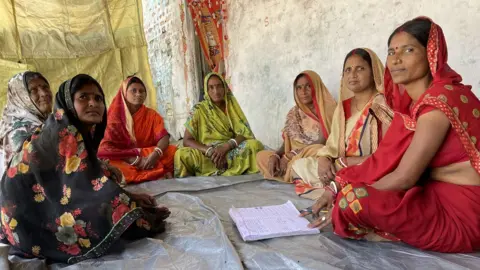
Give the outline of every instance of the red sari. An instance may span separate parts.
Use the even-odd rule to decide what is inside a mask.
[[[112,165],[120,169],[124,175],[127,183],[135,183],[162,178],[168,172],[173,173],[174,155],[177,147],[169,145],[164,151],[164,155],[158,161],[155,167],[149,170],[140,170],[124,161],[124,159],[138,156],[142,157],[146,157],[154,151],[160,139],[168,135],[168,133],[164,126],[163,118],[154,110],[143,105],[135,114],[131,115],[126,105],[124,98],[129,79],[123,82],[108,111],[108,122],[104,138],[99,146],[98,157],[108,159]]]
[[[336,181],[343,187],[337,196],[332,215],[332,221],[335,233],[343,237],[360,239],[372,232],[393,240],[399,240],[421,249],[443,252],[472,252],[480,249],[480,186],[455,185],[426,178],[423,185],[418,185],[406,191],[382,191],[369,186],[394,170],[399,164],[413,137],[418,117],[429,110],[437,109],[443,112],[449,119],[452,127],[443,144],[432,161],[429,167],[434,168],[468,160],[476,171],[480,174],[480,102],[468,86],[461,84],[462,78],[448,66],[446,44],[441,27],[432,22],[431,30],[427,47],[428,59],[433,79],[432,84],[410,111],[411,100],[408,94],[401,92],[398,85],[393,83],[389,71],[385,72],[385,90],[388,104],[396,111],[390,127],[376,152],[362,164],[341,170],[337,175]]]

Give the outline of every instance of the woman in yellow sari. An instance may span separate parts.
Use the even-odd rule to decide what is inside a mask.
[[[228,176],[257,173],[256,154],[263,149],[263,145],[255,139],[247,120],[237,101],[228,87],[222,76],[216,73],[209,73],[204,81],[205,100],[194,106],[185,125],[184,148],[179,148],[175,155],[175,177],[223,175]]]
[[[293,85],[293,89],[296,106],[291,109],[287,115],[285,126],[282,135],[284,141],[281,147],[276,151],[265,150],[258,153],[257,158],[258,167],[265,178],[279,181],[292,182],[291,166],[297,159],[313,156],[323,147],[329,135],[333,114],[336,106],[336,102],[322,81],[319,75],[313,71],[308,70],[300,73],[295,79]]]
[[[332,130],[325,146],[318,151],[315,156],[296,160],[292,165],[294,181],[296,188],[296,193],[300,196],[312,199],[320,197],[324,191],[324,184],[334,179],[336,171],[348,166],[361,163],[376,150],[381,138],[391,122],[392,116],[386,105],[383,93],[383,80],[384,66],[374,52],[366,48],[357,48],[348,53],[344,61],[339,103],[335,111],[332,123]]]

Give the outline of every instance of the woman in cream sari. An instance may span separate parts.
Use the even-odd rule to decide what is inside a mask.
[[[330,133],[330,129],[334,110],[336,106],[336,102],[322,81],[319,75],[313,71],[308,70],[300,73],[295,79],[293,85],[294,96],[296,105],[288,113],[282,135],[284,141],[281,147],[276,151],[265,150],[258,153],[257,158],[258,167],[265,178],[281,181],[292,182],[292,164],[298,159],[316,155],[319,149],[323,147]]]
[[[351,51],[345,58],[340,92],[340,102],[335,110],[331,133],[324,147],[318,151],[315,157],[310,157],[297,160],[292,167],[294,171],[294,182],[296,186],[296,193],[300,196],[315,199],[322,195],[324,191],[324,184],[334,179],[336,171],[348,166],[361,163],[375,151],[392,118],[391,114],[386,109],[386,105],[383,93],[383,80],[384,66],[374,52],[365,48],[359,48]]]

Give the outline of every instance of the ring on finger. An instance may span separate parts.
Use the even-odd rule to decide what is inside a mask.
[[[321,219],[321,221],[325,221],[326,220],[326,216],[323,216]]]

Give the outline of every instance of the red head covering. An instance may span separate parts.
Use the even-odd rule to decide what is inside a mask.
[[[135,135],[133,129],[133,120],[126,104],[125,97],[128,84],[132,77],[125,79],[122,83],[108,110],[108,114],[107,127],[104,138],[101,143],[99,148],[98,155],[101,158],[114,159],[118,159],[138,156],[140,152],[137,148]]]
[[[395,116],[385,137],[376,152],[361,165],[349,167],[340,171],[337,175],[337,181],[343,184],[355,182],[362,182],[366,184],[371,184],[395,169],[398,165],[406,150],[410,144],[415,130],[418,113],[423,106],[431,106],[442,111],[446,115],[461,141],[475,170],[480,174],[480,155],[479,151],[480,145],[480,101],[471,90],[471,86],[463,85],[461,76],[449,67],[447,63],[448,56],[445,38],[442,29],[430,19],[425,17],[418,17],[431,20],[431,28],[426,50],[430,69],[433,80],[430,86],[420,98],[413,108],[411,114],[409,108],[412,100],[406,92],[397,84],[393,80],[387,67],[384,78],[385,86],[385,94],[387,102],[395,112]]]

